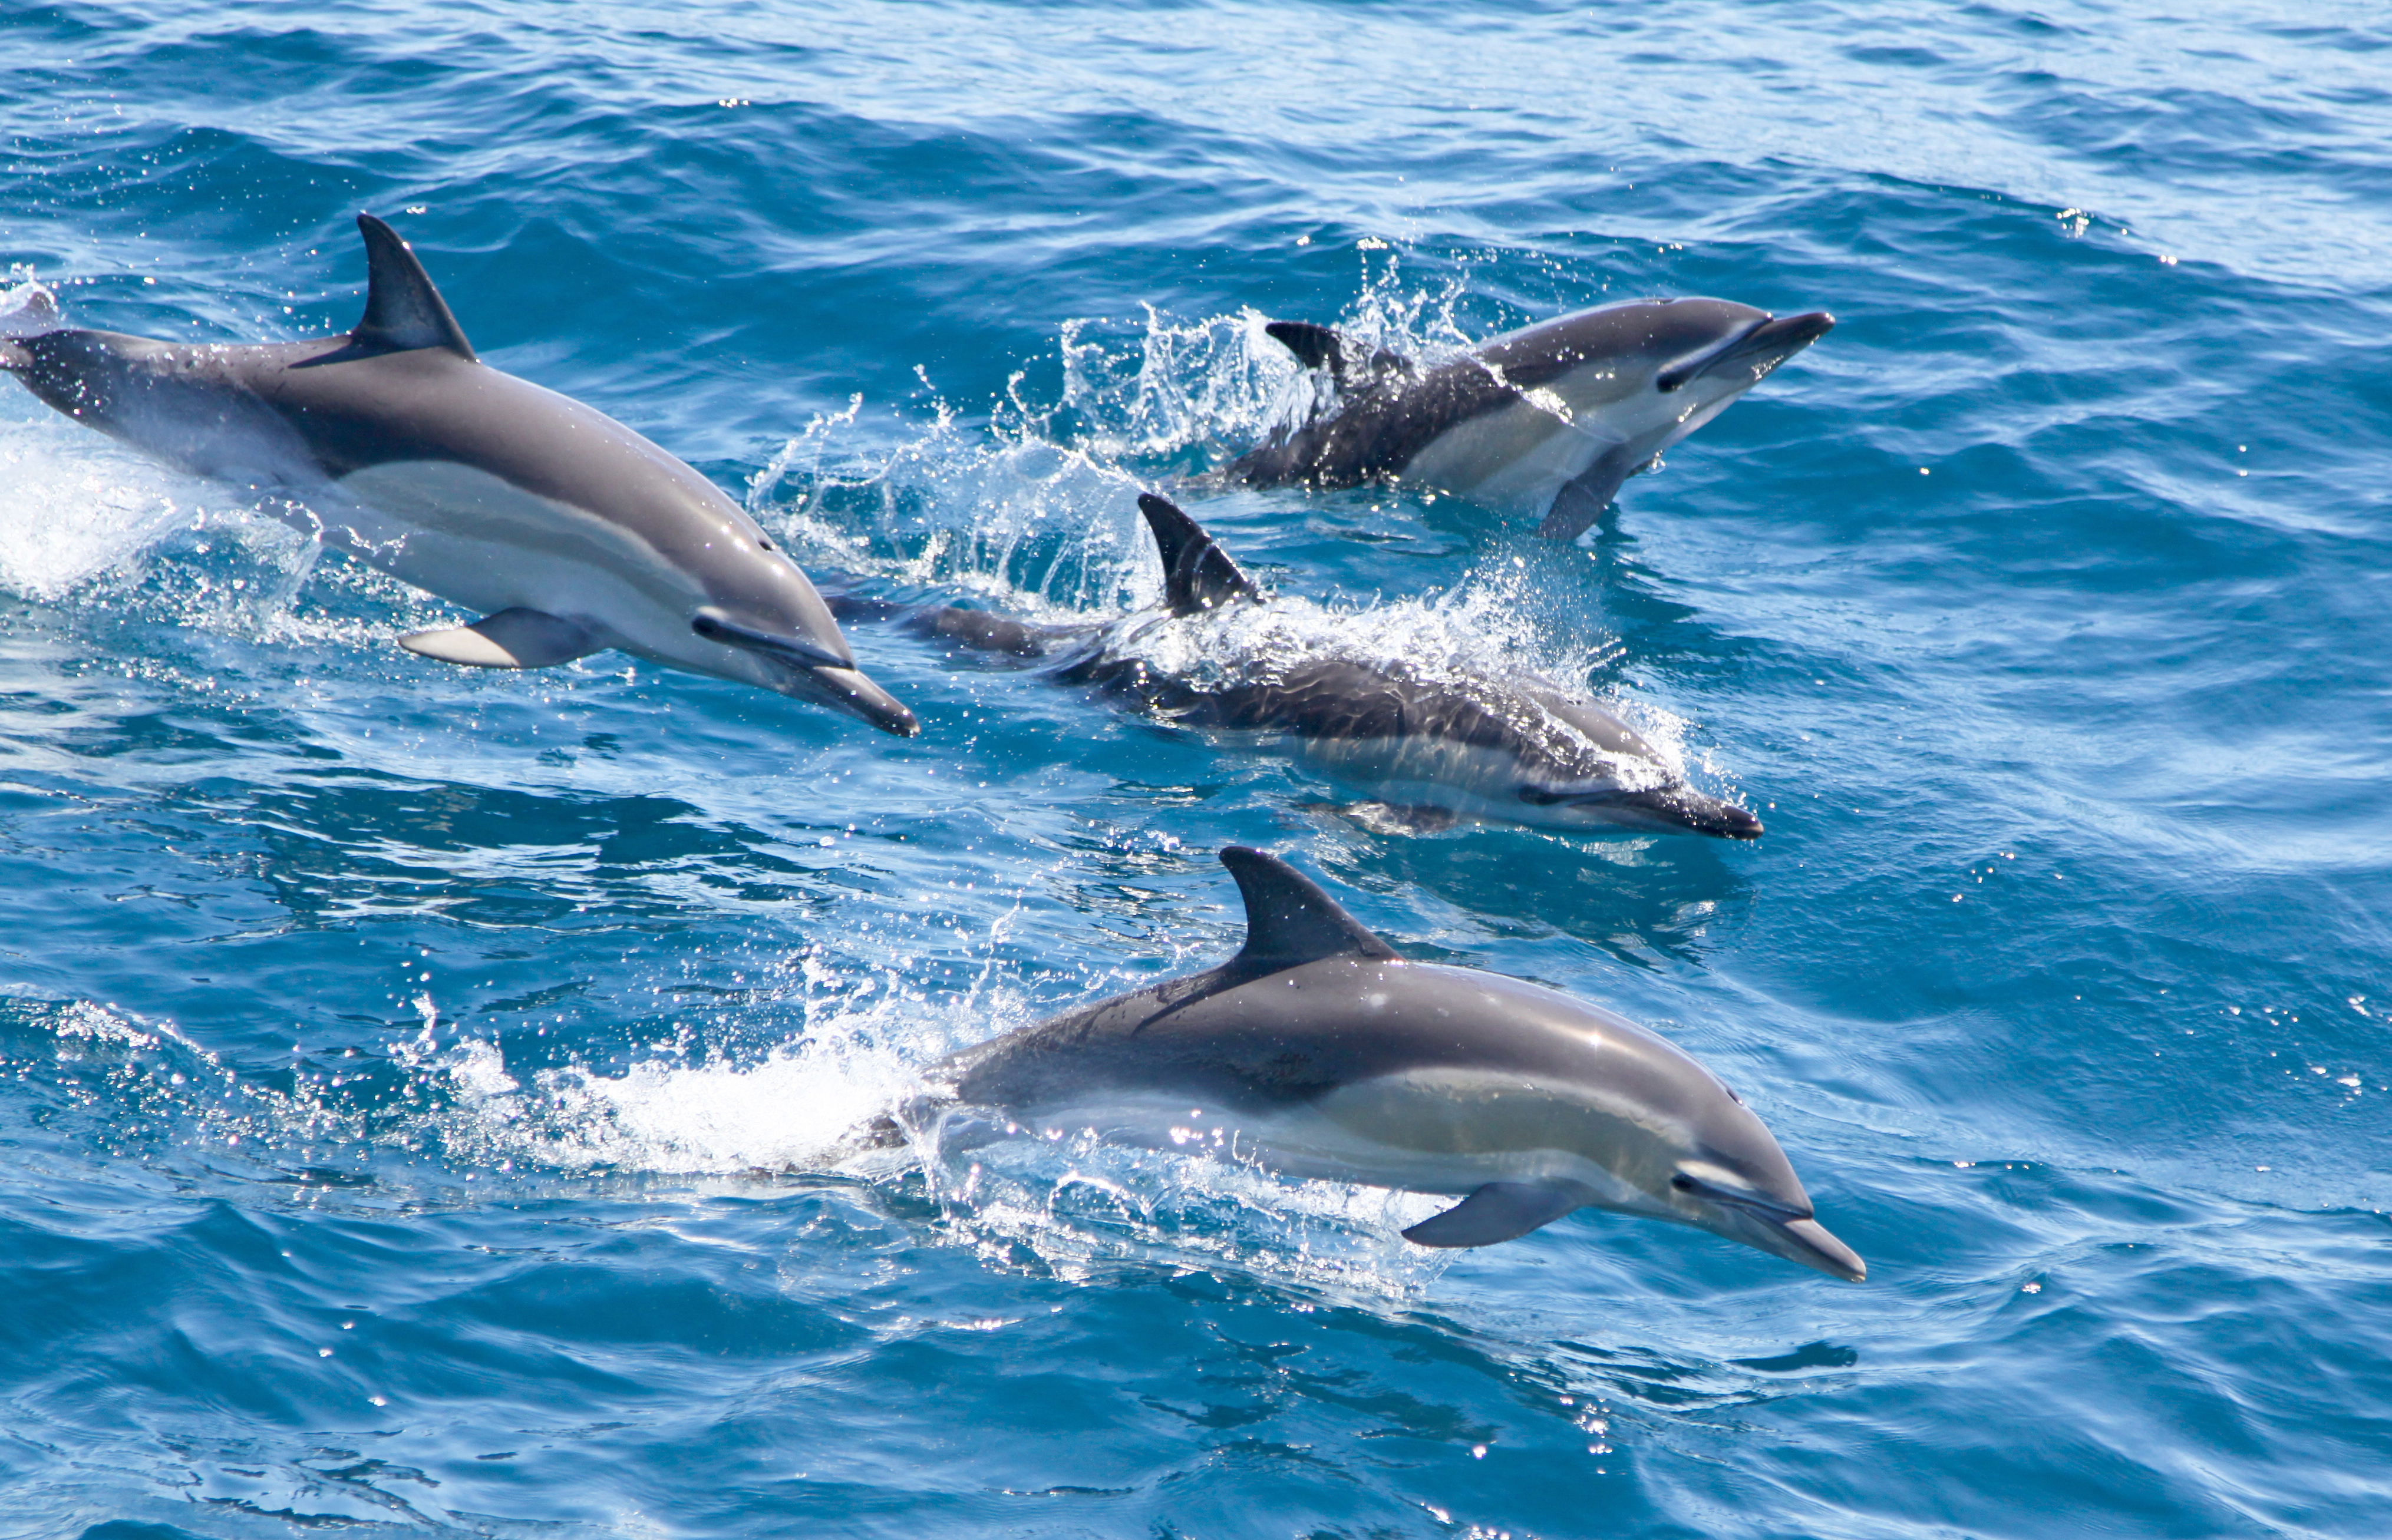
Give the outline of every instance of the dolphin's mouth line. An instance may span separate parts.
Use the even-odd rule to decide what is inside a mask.
[[[1660,371],[1656,379],[1656,389],[1664,394],[1675,392],[1703,374],[1727,361],[1745,343],[1771,323],[1768,317],[1748,324],[1738,332],[1673,363]]]
[[[1656,389],[1664,394],[1674,392],[1704,375],[1727,367],[1756,360],[1761,374],[1765,374],[1792,355],[1826,334],[1835,324],[1833,317],[1824,311],[1784,317],[1767,317],[1707,348],[1672,363],[1656,377]]]
[[[1581,791],[1561,791],[1530,783],[1522,785],[1517,791],[1518,800],[1532,806],[1547,807],[1563,805],[1591,807],[1630,804],[1641,795],[1623,788],[1613,788]]]
[[[848,712],[893,735],[911,738],[921,731],[918,718],[864,676],[852,658],[844,658],[800,640],[766,632],[734,620],[710,606],[697,611],[691,620],[691,630],[702,639],[748,651],[791,668],[800,677],[800,691],[792,692]]]
[[[1810,1207],[1795,1208],[1757,1194],[1737,1193],[1681,1172],[1672,1177],[1670,1184],[1675,1189],[1722,1206],[1743,1210],[1766,1223],[1781,1226],[1815,1218],[1815,1210]]]
[[[699,610],[691,621],[691,630],[703,639],[770,655],[811,668],[821,667],[854,669],[854,663],[799,640],[769,633],[736,622],[710,608]]]

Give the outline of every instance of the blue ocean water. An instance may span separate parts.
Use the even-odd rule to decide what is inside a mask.
[[[1294,641],[1557,674],[1608,696],[1769,825],[1757,844],[1483,827],[1407,835],[1321,808],[1343,794],[1283,751],[1150,722],[1018,672],[957,666],[899,628],[854,627],[857,652],[927,727],[905,743],[777,697],[605,654],[538,675],[442,670],[389,641],[453,612],[0,388],[0,1536],[1398,1536],[2380,1535],[2391,1531],[2392,755],[2392,27],[2374,5],[1175,5],[389,4],[0,5],[0,262],[52,285],[76,322],[179,339],[262,340],[348,327],[361,301],[360,209],[402,226],[488,360],[595,404],[700,465],[817,570],[1056,617],[1101,618],[1157,595],[1131,497],[1244,447],[1294,386],[1263,318],[1336,320],[1428,351],[1610,297],[1707,292],[1841,324],[1643,478],[1578,549],[1409,490],[1191,494],[1190,507],[1281,599]],[[1746,1094],[1872,1275],[1850,1288],[1697,1233],[1583,1213],[1499,1249],[1428,1254],[1396,1237],[1430,1202],[1072,1143],[859,1160],[840,1142],[943,1050],[1230,949],[1240,916],[1213,850],[1240,841],[1289,854],[1405,950],[1553,983],[1654,1024]]]

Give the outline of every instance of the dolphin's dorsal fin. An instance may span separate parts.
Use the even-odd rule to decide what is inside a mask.
[[[1380,348],[1331,328],[1308,322],[1275,321],[1265,324],[1266,332],[1289,349],[1306,369],[1329,371],[1340,391],[1371,382],[1387,375],[1410,373],[1414,368],[1410,361],[1391,350]]]
[[[369,259],[369,291],[364,317],[350,334],[354,345],[384,352],[441,347],[473,363],[478,357],[420,261],[394,229],[377,217],[362,213],[357,217]]]
[[[1266,324],[1266,332],[1289,349],[1306,369],[1329,370],[1342,382],[1346,368],[1345,361],[1350,343],[1332,329],[1313,323],[1295,321],[1274,321]]]
[[[1167,605],[1175,615],[1186,615],[1210,610],[1239,598],[1260,599],[1260,590],[1205,531],[1180,508],[1157,494],[1141,494],[1138,502],[1157,541],[1165,574]]]
[[[1346,912],[1319,886],[1280,859],[1251,848],[1225,847],[1219,857],[1240,886],[1247,912],[1247,939],[1228,969],[1242,975],[1258,976],[1327,958],[1343,956],[1392,961],[1399,956],[1387,943]]]

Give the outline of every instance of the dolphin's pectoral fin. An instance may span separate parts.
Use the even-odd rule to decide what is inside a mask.
[[[1446,1249],[1487,1246],[1516,1238],[1568,1214],[1585,1204],[1584,1195],[1564,1187],[1542,1184],[1497,1182],[1477,1188],[1455,1207],[1401,1232],[1406,1239],[1424,1247]]]
[[[697,610],[691,622],[691,630],[700,638],[781,658],[807,668],[827,667],[852,670],[855,666],[852,657],[843,657],[798,636],[775,634],[734,620],[709,605]]]
[[[398,639],[400,646],[422,655],[460,666],[509,668],[537,668],[564,664],[603,650],[607,644],[578,624],[535,610],[518,607],[503,610],[466,627],[414,633]]]
[[[1175,503],[1151,493],[1139,495],[1138,505],[1156,540],[1165,571],[1167,605],[1175,615],[1187,615],[1210,610],[1238,598],[1259,599],[1262,592],[1209,535]]]
[[[1625,480],[1649,464],[1651,459],[1638,459],[1625,443],[1609,446],[1587,470],[1561,487],[1537,533],[1547,538],[1571,541],[1594,524],[1618,494]]]

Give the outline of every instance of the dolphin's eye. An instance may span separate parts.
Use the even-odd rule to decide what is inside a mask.
[[[773,543],[769,537],[759,536],[758,544],[760,550],[770,550],[774,549]]]
[[[1670,1184],[1673,1189],[1683,1192],[1692,1192],[1696,1190],[1698,1184],[1694,1179],[1683,1172],[1673,1174]]]

